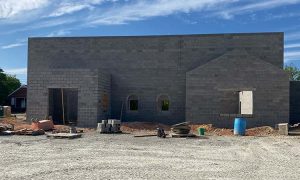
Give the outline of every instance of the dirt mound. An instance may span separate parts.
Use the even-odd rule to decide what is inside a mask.
[[[279,135],[278,131],[273,128],[269,126],[261,126],[263,127],[259,127],[251,128],[246,130],[246,136],[262,136]]]
[[[197,125],[193,124],[195,125],[190,125],[191,127],[191,129],[194,134],[198,134],[198,128],[204,128],[206,133],[206,134],[210,135],[225,136],[233,136],[234,134],[233,129],[221,128],[216,128],[211,125],[213,124],[203,124]],[[246,130],[246,136],[271,136],[278,135],[278,131],[273,128],[269,126],[261,126],[263,127],[258,127],[247,129]]]
[[[6,124],[12,124],[14,126],[14,130],[18,130],[28,128],[26,129],[30,129],[31,127],[31,123],[27,122],[28,121],[18,119],[14,117],[11,117],[7,118],[1,118],[0,121],[1,123]]]

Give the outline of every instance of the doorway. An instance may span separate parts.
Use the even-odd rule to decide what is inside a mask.
[[[72,88],[50,88],[49,91],[49,116],[51,116],[54,123],[55,124],[75,124],[77,123],[78,113],[78,89]]]

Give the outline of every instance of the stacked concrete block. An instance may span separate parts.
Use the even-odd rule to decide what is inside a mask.
[[[282,123],[278,124],[278,131],[280,135],[288,135],[288,123]]]
[[[97,132],[102,133],[119,133],[121,132],[120,128],[121,126],[121,122],[120,120],[110,119],[108,120],[102,120],[102,123],[98,123],[97,130]]]

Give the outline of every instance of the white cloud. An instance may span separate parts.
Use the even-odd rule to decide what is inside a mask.
[[[44,36],[47,37],[52,37],[63,36],[67,35],[71,33],[69,30],[57,30],[59,31],[55,31],[50,33]]]
[[[69,3],[62,3],[64,4],[60,4],[58,9],[57,9],[48,16],[49,17],[56,17],[61,16],[67,14],[72,14],[72,13],[86,9],[90,9],[90,10],[94,8],[93,6],[86,4]]]
[[[13,69],[3,69],[5,73],[15,75],[26,75],[27,73],[27,68],[15,68]]]
[[[291,51],[289,52],[285,52],[284,55],[284,59],[287,60],[300,60],[300,51]]]
[[[126,5],[119,7],[115,7],[99,15],[94,15],[90,16],[89,20],[89,24],[95,25],[96,24],[122,24],[126,23],[130,21],[136,21],[157,16],[165,16],[173,14],[182,12],[187,13],[193,11],[198,11],[211,9],[215,9],[219,5],[221,5],[225,3],[229,3],[236,2],[236,0],[204,0],[200,1],[194,0],[156,0],[154,1],[138,1],[137,3]]]
[[[300,48],[300,43],[295,43],[293,44],[287,44],[284,46],[286,49],[295,48]]]
[[[26,44],[24,43],[12,43],[14,44],[10,44],[2,46],[0,47],[3,49],[8,49],[18,47],[23,46]]]
[[[234,17],[235,15],[244,14],[251,12],[259,11],[269,9],[280,7],[287,5],[289,5],[296,4],[300,2],[300,0],[265,0],[263,1],[253,1],[256,3],[250,3],[245,5],[241,5],[233,6],[232,8],[228,8],[215,13],[215,15],[218,15],[224,18],[225,19],[230,19]]]
[[[44,7],[48,4],[48,0],[0,0],[0,19],[4,19],[11,18],[15,16],[19,15],[22,13],[26,14],[26,11],[31,11],[40,8]]]
[[[296,40],[300,39],[300,32],[289,32],[291,33],[287,33],[285,36],[285,40],[292,41],[292,40]]]
[[[26,45],[27,41],[27,39],[20,39],[18,40],[14,43],[3,45],[2,44],[1,49],[9,49],[18,47]]]

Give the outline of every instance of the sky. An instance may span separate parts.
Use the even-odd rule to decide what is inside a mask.
[[[288,65],[292,64],[300,68],[300,0],[0,0],[0,67],[7,73],[17,76],[23,84],[27,84],[27,65],[28,37],[84,36],[157,35],[196,34],[271,32],[285,32],[285,38],[284,61]]]

